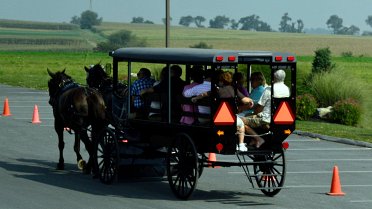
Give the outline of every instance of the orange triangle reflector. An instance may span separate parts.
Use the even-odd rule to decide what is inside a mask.
[[[235,122],[235,118],[233,112],[232,112],[230,107],[228,103],[226,102],[222,102],[219,107],[217,111],[217,113],[214,118],[214,121],[215,125],[233,125]]]
[[[279,107],[275,115],[274,116],[274,123],[277,124],[291,124],[294,122],[295,118],[293,113],[292,112],[290,107],[287,102],[282,102]]]

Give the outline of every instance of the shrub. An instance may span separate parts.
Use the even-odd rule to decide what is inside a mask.
[[[350,51],[346,51],[348,52],[342,52],[341,55],[343,57],[353,57],[353,53]]]
[[[329,47],[325,48],[318,49],[315,51],[315,55],[314,59],[312,63],[312,74],[315,74],[325,72],[330,72],[335,68],[335,64],[331,62],[331,52],[329,48]]]
[[[95,47],[95,51],[104,51],[102,52],[110,51],[123,47],[143,47],[147,46],[146,40],[145,39],[141,39],[134,35],[133,35],[131,31],[125,30],[121,30],[108,36],[108,42],[104,42],[98,43],[96,49]]]
[[[317,102],[313,95],[309,94],[305,94],[303,95],[297,96],[296,103],[296,117],[301,120],[307,120],[315,114],[317,106]]]
[[[350,98],[354,99],[360,103],[362,102],[362,87],[363,89],[362,83],[353,78],[349,75],[347,75],[340,73],[333,72],[329,73],[321,73],[314,76],[309,85],[311,92],[319,103],[320,106],[323,107],[333,106],[337,101],[344,100]]]
[[[208,45],[208,44],[204,42],[200,42],[197,44],[189,46],[191,48],[202,48],[207,49],[211,49],[214,47],[212,45]]]
[[[342,124],[355,126],[359,121],[361,117],[361,108],[359,104],[356,100],[349,98],[350,99],[343,100],[336,102],[334,106],[333,111],[331,114],[331,119],[336,122]]]

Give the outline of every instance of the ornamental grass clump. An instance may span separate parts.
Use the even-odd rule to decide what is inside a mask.
[[[319,73],[315,75],[312,80],[309,84],[310,90],[318,102],[320,107],[324,107],[333,106],[336,102],[350,98],[361,104],[362,100],[362,87],[363,89],[362,83],[353,78],[348,75],[334,71],[326,73]]]
[[[361,109],[360,104],[355,100],[350,98],[348,99],[342,100],[335,103],[333,110],[331,114],[331,119],[336,122],[341,124],[353,126],[357,125],[361,117]]]

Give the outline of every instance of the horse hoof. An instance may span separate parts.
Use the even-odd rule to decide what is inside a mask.
[[[82,170],[86,167],[86,162],[82,159],[81,158],[78,162],[78,164],[77,164],[79,169]]]

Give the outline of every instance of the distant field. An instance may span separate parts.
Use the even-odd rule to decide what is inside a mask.
[[[228,49],[242,49],[263,50],[284,51],[293,52],[299,55],[313,55],[317,48],[329,47],[334,55],[340,55],[344,52],[351,52],[355,56],[372,56],[372,37],[363,36],[346,36],[324,35],[316,35],[270,32],[256,32],[237,30],[227,30],[204,28],[192,28],[177,26],[172,26],[170,32],[170,43],[171,47],[188,47],[201,41],[205,42],[209,45],[213,45],[213,48]],[[95,28],[104,34],[108,35],[121,29],[129,30],[139,37],[146,38],[151,47],[165,47],[165,26],[161,25],[136,24],[114,23],[105,23]]]

